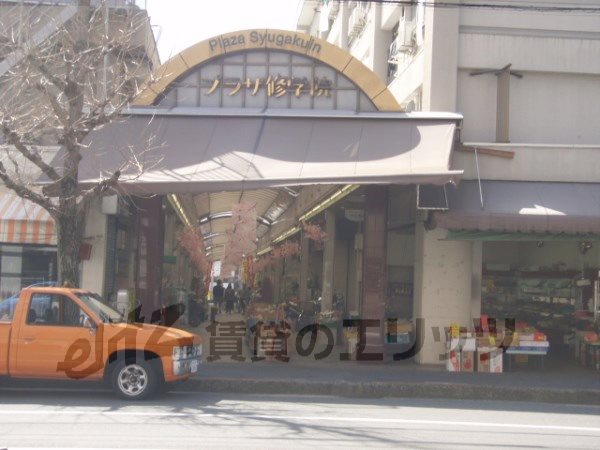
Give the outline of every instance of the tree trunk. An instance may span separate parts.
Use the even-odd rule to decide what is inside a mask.
[[[62,286],[79,287],[79,249],[83,239],[82,220],[79,216],[77,209],[68,212],[63,210],[61,215],[55,218],[57,233],[58,283]]]
[[[79,249],[83,239],[83,228],[85,211],[79,208],[77,203],[78,191],[78,171],[81,158],[80,136],[78,136],[76,123],[82,118],[86,81],[85,71],[89,69],[83,64],[75,67],[72,79],[68,80],[65,92],[68,104],[68,123],[64,131],[64,139],[63,144],[66,154],[63,177],[60,181],[58,214],[54,217],[57,227],[57,242],[58,276],[59,285],[79,287]],[[88,48],[89,34],[90,0],[78,0],[78,10],[75,22],[75,42],[73,48],[76,54],[83,52]]]

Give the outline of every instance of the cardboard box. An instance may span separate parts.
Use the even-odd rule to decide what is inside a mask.
[[[490,349],[487,347],[479,347],[477,350],[477,372],[490,372]]]
[[[447,371],[452,372],[460,372],[460,342],[458,338],[453,338],[446,341],[446,367]]]
[[[473,372],[475,364],[475,351],[462,351],[460,357],[460,367],[462,372]]]
[[[461,361],[460,352],[457,350],[448,350],[446,357],[446,367],[447,371],[452,372],[460,372],[461,368]]]
[[[489,353],[491,354],[490,361],[490,373],[503,373],[503,353],[502,349],[496,349]]]
[[[477,349],[477,372],[498,373],[503,373],[503,350],[493,347],[481,347]]]

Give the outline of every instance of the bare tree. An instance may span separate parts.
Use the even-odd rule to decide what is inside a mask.
[[[80,160],[94,156],[84,144],[84,139],[90,132],[116,120],[123,109],[127,107],[138,92],[140,83],[150,73],[153,54],[148,56],[144,32],[149,27],[147,14],[133,5],[120,9],[110,9],[101,1],[91,5],[89,0],[78,0],[72,7],[71,17],[50,15],[50,11],[37,13],[39,17],[24,17],[21,10],[17,26],[0,23],[0,58],[4,56],[4,74],[0,73],[0,134],[4,139],[6,152],[0,159],[0,179],[19,196],[45,208],[55,221],[57,233],[58,275],[60,283],[77,285],[79,280],[78,255],[83,238],[86,211],[91,201],[114,190],[125,167],[115,167],[92,187],[81,185],[79,178]],[[24,176],[21,161],[33,165],[47,181],[43,189]],[[60,146],[60,157],[53,157],[44,151],[49,146]],[[41,21],[53,29],[39,40]]]

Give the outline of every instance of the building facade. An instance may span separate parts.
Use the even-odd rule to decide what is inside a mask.
[[[442,1],[397,5],[366,2],[301,2],[297,27],[345,48],[388,82],[388,87],[406,110],[459,112],[464,118],[451,168],[465,170],[460,186],[447,188],[449,212],[418,213],[415,238],[415,316],[428,318],[430,326],[447,326],[451,321],[466,325],[483,313],[516,316],[548,329],[557,347],[572,328],[574,310],[593,310],[594,290],[573,288],[572,278],[597,280],[600,265],[597,240],[598,184],[600,77],[600,14],[576,9],[598,6],[594,1],[566,1],[518,2],[526,8],[509,8],[516,2],[494,1],[499,8],[472,8],[465,1],[462,7],[441,7]],[[443,346],[427,327],[421,362],[434,363]],[[567,296],[572,309],[547,305]],[[552,11],[552,7],[573,7],[572,12]],[[529,295],[523,285],[540,286]],[[567,289],[551,288],[562,282]]]

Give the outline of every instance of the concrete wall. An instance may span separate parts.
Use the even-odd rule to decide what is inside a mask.
[[[425,15],[424,59],[423,100],[422,107],[424,111],[455,111],[457,94],[457,74],[459,47],[458,48],[460,9],[456,8],[427,8]]]
[[[445,341],[444,328],[449,326],[452,322],[467,325],[471,323],[471,313],[473,243],[468,241],[444,241],[447,232],[442,229],[426,231],[421,220],[417,225],[416,230],[414,301],[415,318],[425,318],[424,329],[420,330],[423,346],[415,358],[419,364],[444,364],[444,349]]]
[[[510,96],[510,142],[526,143],[569,144],[600,144],[600,75],[578,74],[564,74],[537,72],[520,72],[524,78],[511,77]],[[471,70],[460,70],[458,77],[458,99],[457,110],[465,116],[462,134],[462,141],[494,142],[496,122],[496,91],[497,77],[493,75],[470,76]]]
[[[548,13],[513,11],[490,11],[461,8],[458,62],[457,110],[465,115],[462,139],[466,141],[495,142],[496,95],[497,77],[493,74],[469,76],[474,71],[499,69],[512,63],[511,70],[523,75],[522,80],[511,76],[510,91],[510,141],[520,143],[576,144],[600,144],[600,123],[598,119],[600,108],[600,14]],[[597,6],[597,2],[589,1],[552,2],[547,0],[537,3],[555,6],[559,4],[581,6]]]
[[[514,159],[502,158],[479,154],[479,160],[480,178],[486,180],[545,181],[568,182],[598,182],[600,170],[600,145],[594,146],[582,146],[519,144],[491,144],[483,142],[469,142],[465,145],[514,152]],[[455,169],[465,170],[463,179],[470,180],[477,179],[476,163],[474,153],[454,151],[451,166]]]

